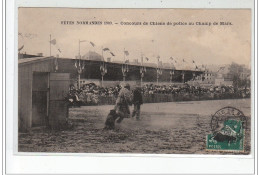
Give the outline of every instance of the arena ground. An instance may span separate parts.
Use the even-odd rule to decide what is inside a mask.
[[[18,148],[19,152],[56,152],[79,153],[150,153],[183,154],[250,154],[250,133],[251,117],[250,99],[240,99],[238,100],[225,100],[177,102],[145,104],[142,106],[141,119],[139,122],[134,118],[125,118],[121,124],[117,124],[115,130],[103,130],[106,117],[109,111],[114,107],[110,105],[102,106],[86,106],[79,108],[71,108],[69,114],[69,120],[72,125],[70,129],[62,131],[52,131],[44,129],[34,130],[28,133],[19,133],[19,144]],[[245,141],[245,149],[244,153],[217,152],[211,152],[206,150],[206,138],[207,134],[211,133],[210,126],[211,116],[219,109],[226,106],[232,106],[237,108],[244,112],[248,120],[248,126],[246,130]]]

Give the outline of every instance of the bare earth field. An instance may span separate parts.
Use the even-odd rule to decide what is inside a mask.
[[[144,104],[141,108],[141,120],[138,121],[134,118],[125,118],[121,124],[117,124],[115,130],[103,130],[106,117],[109,111],[114,106],[86,106],[79,108],[71,108],[69,114],[69,121],[74,125],[70,129],[62,131],[52,131],[44,129],[33,130],[28,133],[19,133],[18,148],[19,152],[55,152],[78,153],[146,153],[175,154],[250,154],[250,130],[251,120],[250,99],[241,99],[237,100],[196,101]],[[239,153],[208,151],[206,149],[206,136],[211,133],[210,125],[211,117],[217,110],[226,106],[232,106],[238,108],[247,116],[248,126],[246,130],[245,141],[245,153]]]

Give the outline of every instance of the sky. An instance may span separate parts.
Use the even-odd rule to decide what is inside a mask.
[[[109,48],[116,56],[112,57],[112,61],[124,61],[124,49],[130,53],[127,57],[131,62],[135,59],[141,60],[141,54],[149,58],[149,62],[156,63],[158,54],[162,63],[173,63],[177,66],[193,66],[193,59],[197,65],[206,64],[229,64],[233,62],[249,66],[251,58],[251,11],[246,9],[242,10],[231,10],[227,9],[223,10],[187,9],[84,9],[62,8],[19,8],[18,23],[18,47],[24,46],[20,53],[25,52],[29,54],[43,53],[44,56],[49,56],[50,52],[50,36],[56,40],[56,44],[52,46],[52,55],[59,54],[60,57],[75,58],[79,51],[79,40],[87,40],[80,43],[81,56],[90,51],[94,51],[101,54],[103,48]],[[102,21],[103,25],[76,25],[77,21]],[[156,22],[187,23],[187,25],[150,25],[150,22]],[[121,22],[148,22],[149,25],[121,25]],[[229,22],[233,25],[213,25],[214,22]],[[74,25],[64,25],[61,21],[74,21]],[[109,52],[103,52],[105,58],[112,56]],[[211,25],[195,25],[199,23],[211,22]],[[104,25],[105,20],[113,23],[113,25]],[[90,41],[94,43],[95,47],[90,44]],[[188,25],[191,21],[194,25]],[[171,56],[174,60],[169,59]],[[57,50],[60,49],[61,53]]]

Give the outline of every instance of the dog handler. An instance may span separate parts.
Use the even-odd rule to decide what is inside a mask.
[[[135,117],[136,114],[136,119],[139,120],[140,118],[140,107],[143,103],[143,101],[141,91],[141,87],[138,86],[134,89],[133,94],[133,99],[134,109],[132,115],[132,117]]]
[[[127,82],[120,91],[118,97],[116,101],[115,109],[117,114],[119,115],[119,120],[118,118],[117,123],[121,123],[124,118],[129,118],[130,116],[130,112],[129,105],[131,105],[131,97],[130,86]]]

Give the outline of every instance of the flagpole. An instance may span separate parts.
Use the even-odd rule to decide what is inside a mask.
[[[79,60],[80,58],[80,38],[79,41],[79,51],[78,56],[79,54]]]
[[[51,55],[51,34],[50,36],[50,57]]]
[[[125,62],[125,47],[124,49],[124,64]]]
[[[103,51],[103,45],[102,48],[102,59],[103,61],[102,66],[103,64],[101,75],[102,73],[102,75],[101,87],[103,87],[103,78],[104,74],[103,76],[104,68],[104,58],[103,54],[104,56]]]
[[[157,55],[157,68],[159,68],[159,57]]]
[[[102,75],[101,83],[101,87],[103,87],[104,76],[107,72],[107,70],[106,66],[104,62],[104,50],[103,46],[101,47],[102,51],[102,64],[100,65],[101,77]],[[105,48],[106,50],[109,48]]]
[[[143,55],[141,51],[141,66],[140,70],[141,76],[141,83],[140,84],[142,88],[144,74],[145,70],[143,64]]]
[[[80,38],[79,40],[79,47],[78,60],[78,89],[80,89],[80,81],[81,77],[80,76],[81,72],[81,68],[80,65],[81,67],[80,62],[81,60],[80,59],[81,55],[80,57]]]
[[[124,61],[122,65],[122,68],[123,80],[125,83],[125,78],[127,69],[125,57],[125,47],[123,53],[124,57]]]
[[[125,67],[126,69],[125,64],[125,49],[124,47],[124,52],[123,53],[124,57],[123,70],[123,80],[125,83]]]
[[[142,71],[143,67],[143,56],[141,51],[141,80],[140,84],[142,88],[142,80],[143,82],[142,78],[143,79],[142,75],[143,73],[143,69]]]
[[[141,51],[141,64],[143,67],[143,55]]]
[[[103,65],[104,67],[104,62],[103,49],[103,45],[102,48],[102,55]]]

